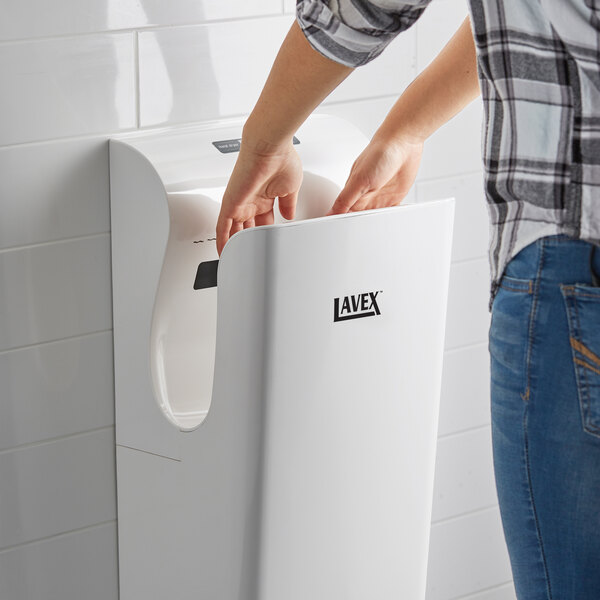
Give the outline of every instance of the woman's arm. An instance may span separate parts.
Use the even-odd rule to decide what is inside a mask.
[[[324,57],[309,45],[298,25],[294,23],[281,48],[262,93],[243,130],[241,150],[224,196],[217,226],[217,247],[219,254],[230,236],[243,228],[272,223],[274,199],[279,196],[280,211],[285,218],[292,219],[303,172],[299,158],[292,145],[293,134],[312,111],[352,70]],[[367,148],[355,162],[347,184],[332,207],[330,214],[395,205],[402,200],[412,185],[418,169],[423,141],[471,101],[479,92],[476,70],[475,49],[468,17],[440,54],[400,97]]]
[[[405,91],[392,108],[370,143],[354,164],[346,185],[336,200],[329,214],[370,209],[399,204],[411,188],[417,175],[423,144],[427,138],[459,112],[479,95],[475,46],[468,16],[455,34],[434,60],[413,82]]]
[[[339,64],[323,56],[311,47],[296,21],[291,28],[276,58],[269,76],[257,103],[243,129],[241,148],[235,167],[224,195],[217,225],[217,249],[220,254],[229,237],[243,228],[272,223],[274,199],[279,196],[279,206],[283,217],[293,219],[298,192],[302,178],[302,170],[299,158],[292,144],[293,135],[318,104],[352,72],[352,68]]]

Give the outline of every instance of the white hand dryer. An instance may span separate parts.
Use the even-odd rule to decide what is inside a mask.
[[[424,600],[454,201],[447,200],[324,217],[347,178],[352,163],[368,141],[350,123],[324,115],[311,117],[297,133],[296,145],[305,169],[296,220],[241,231],[230,239],[218,261],[214,232],[222,196],[238,152],[241,122],[126,135],[110,142],[120,600],[366,600]]]

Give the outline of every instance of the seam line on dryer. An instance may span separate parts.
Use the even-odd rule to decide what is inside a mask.
[[[140,452],[154,456],[177,462],[181,462],[181,459],[178,459],[160,454],[136,448],[122,444],[116,444],[117,448],[123,448],[135,451]]]

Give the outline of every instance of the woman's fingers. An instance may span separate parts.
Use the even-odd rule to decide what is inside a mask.
[[[223,197],[217,225],[217,250],[220,255],[227,241],[238,231],[259,225],[273,224],[273,208],[275,197],[280,196],[280,211],[286,219],[294,218],[297,197],[302,178],[302,168],[299,157],[290,142],[289,148],[277,154],[266,156],[248,151],[244,152],[244,144],[234,168]]]
[[[339,194],[327,215],[342,214],[349,212],[353,207],[369,190],[368,184],[360,177],[354,176],[351,174],[344,188]]]
[[[398,205],[404,198],[413,184],[418,170],[422,148],[422,144],[372,141],[355,162],[345,187],[338,196],[328,214],[333,215]]]
[[[237,221],[233,221],[233,222],[230,229],[229,237],[232,237],[234,234],[239,232],[239,231],[243,230],[244,226],[244,222]]]
[[[230,235],[231,226],[233,221],[231,218],[225,218],[221,213],[218,219],[216,228],[217,240],[217,251],[220,257],[223,248],[229,239]]]
[[[293,220],[295,215],[296,206],[297,202],[298,192],[294,192],[287,195],[278,197],[278,203],[279,211],[282,217],[287,220]]]
[[[255,226],[269,225],[274,223],[274,214],[272,210],[266,212],[255,217]]]

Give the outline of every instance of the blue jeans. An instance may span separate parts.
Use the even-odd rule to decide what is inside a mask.
[[[600,600],[600,281],[600,248],[565,236],[552,236],[538,240],[524,249],[510,262],[493,305],[489,344],[491,359],[492,430],[495,476],[504,531],[519,600]]]

